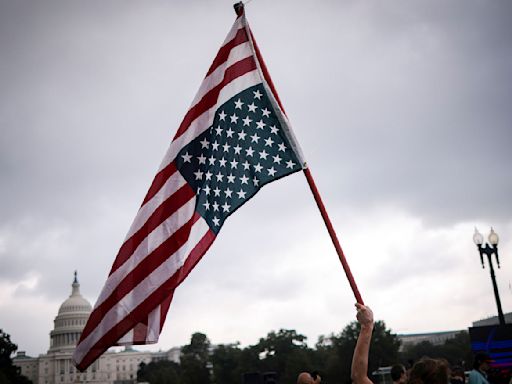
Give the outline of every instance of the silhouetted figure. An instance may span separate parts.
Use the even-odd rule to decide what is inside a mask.
[[[492,361],[489,355],[485,353],[477,353],[474,358],[473,369],[469,374],[468,384],[489,384],[487,377],[487,372],[490,368],[489,363]]]
[[[390,373],[393,384],[406,384],[407,382],[407,373],[405,367],[401,364],[396,364],[391,367],[391,369]]]

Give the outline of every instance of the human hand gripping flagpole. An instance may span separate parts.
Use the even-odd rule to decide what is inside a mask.
[[[303,171],[325,224],[345,273],[357,302],[358,303],[364,305],[364,303],[347,261],[325,207],[310,170],[307,164],[303,164]],[[263,58],[253,36],[252,41],[262,69],[268,84],[272,91],[283,113],[284,109],[280,100],[277,92],[268,71]],[[234,5],[235,12],[239,17],[244,14],[244,4],[240,2]]]

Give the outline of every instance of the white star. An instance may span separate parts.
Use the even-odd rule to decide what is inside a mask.
[[[286,162],[287,165],[286,168],[294,169],[292,168],[296,165],[295,164],[292,160],[288,160],[290,161]]]
[[[231,161],[230,163],[232,170],[233,168],[237,168],[238,164],[239,163],[235,160]]]
[[[212,205],[213,209],[213,211],[218,211],[219,209],[219,204],[216,202],[215,201]]]
[[[259,154],[261,159],[265,159],[265,161],[268,155],[264,149],[261,153],[260,151]]]
[[[208,184],[207,186],[203,188],[204,191],[206,196],[210,195],[210,192],[211,190]]]
[[[255,133],[254,135],[250,136],[251,138],[251,142],[253,142],[258,143],[258,140],[261,138]]]
[[[209,143],[205,137],[203,141],[200,141],[201,144],[203,149],[206,148],[210,147],[209,146]]]
[[[215,196],[217,197],[220,196],[220,192],[221,192],[219,188],[218,190],[217,186],[213,191]]]
[[[257,124],[257,129],[265,129],[263,128],[267,125],[262,121],[264,120],[261,120],[255,124]]]
[[[250,163],[247,161],[246,161],[242,164],[244,168],[244,170],[249,170],[250,168]]]
[[[255,98],[259,100],[260,100],[263,95],[261,94],[259,90],[255,90],[257,91],[253,91],[254,97]]]
[[[220,167],[225,167],[227,162],[227,161],[224,157],[220,160],[219,161]]]
[[[234,114],[230,116],[231,122],[231,123],[235,123],[236,124],[239,117],[234,113],[232,113]]]
[[[230,205],[226,204],[228,203],[226,202],[222,205],[223,211],[224,212],[229,212]]]
[[[251,156],[252,158],[254,151],[252,148],[253,147],[248,147],[250,148],[246,149],[246,156]]]
[[[240,100],[242,99],[237,99],[239,100],[235,101],[235,109],[242,109],[242,105],[245,104]]]
[[[205,180],[211,180],[211,178],[213,174],[208,170],[205,174]]]
[[[254,167],[255,171],[256,172],[260,173],[263,168],[259,162],[258,165],[257,163]]]
[[[209,165],[214,165],[216,160],[216,159],[213,155],[208,159],[209,161]]]
[[[257,187],[259,185],[259,181],[255,176],[253,179],[253,185]]]
[[[250,124],[253,120],[248,117],[250,116],[245,116],[247,117],[242,120],[243,121],[243,125],[246,126],[250,126]]]
[[[230,147],[231,146],[227,143],[226,142],[223,146],[223,150],[224,152],[228,152]]]
[[[231,128],[230,126],[226,132],[227,139],[228,138],[232,138],[234,132]]]
[[[218,148],[220,144],[216,141],[213,143],[212,144],[212,149],[214,150],[218,150]]]
[[[273,158],[273,162],[275,163],[280,164],[281,160],[282,160],[279,155],[275,155],[277,156],[272,156]]]
[[[189,152],[187,152],[183,155],[182,156],[184,163],[191,163],[191,160],[192,156],[187,153]]]
[[[215,226],[219,226],[220,225],[220,221],[216,216],[212,219],[212,223],[213,222]]]
[[[199,162],[199,164],[206,164],[206,157],[202,154],[198,157],[197,158]]]
[[[272,168],[268,169],[268,175],[270,176],[274,176],[277,171],[273,168],[275,167],[270,167]]]
[[[254,103],[254,102],[248,105],[248,107],[249,111],[252,112],[256,112],[257,107]]]
[[[216,126],[218,127],[215,129],[217,135],[221,135],[223,130],[220,126]]]
[[[234,148],[234,153],[236,154],[240,154],[242,147],[241,147],[237,144]]]
[[[242,130],[242,131],[238,133],[239,140],[245,140],[246,135],[248,134],[244,133],[246,132]]]
[[[274,142],[271,137],[267,137],[269,138],[265,139],[265,146],[270,146],[270,147],[272,146]]]
[[[245,199],[246,192],[241,189],[239,190],[241,191],[237,192],[237,194],[239,199]]]
[[[227,176],[228,182],[229,183],[234,183],[235,181],[235,177],[231,172],[231,174]]]
[[[210,209],[210,204],[207,200],[203,205],[207,211]]]
[[[226,115],[224,111],[221,111],[219,115],[219,119],[223,121],[225,121],[225,119]]]
[[[262,111],[263,116],[265,117],[269,117],[270,115],[270,111],[266,108],[265,107]]]
[[[276,134],[277,134],[277,133],[279,130],[276,126],[272,126],[270,127],[271,133]]]
[[[203,176],[203,171],[202,173],[199,169],[198,171],[194,172],[195,177],[196,175],[196,180],[201,180]]]
[[[233,197],[232,196],[232,192],[234,192],[228,188],[224,191],[226,198],[230,197],[229,198]]]
[[[286,147],[284,143],[279,143],[281,144],[278,144],[279,151],[283,151],[284,152],[286,151]]]
[[[248,184],[248,182],[249,178],[246,176],[244,175],[240,178],[241,184]]]
[[[217,181],[222,182],[223,180],[224,175],[219,171],[220,172],[216,175]]]

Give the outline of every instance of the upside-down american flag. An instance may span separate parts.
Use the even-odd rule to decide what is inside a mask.
[[[113,264],[111,271],[82,333],[72,359],[79,369],[84,370],[112,345],[157,343],[175,289],[187,276],[212,244],[225,220],[256,193],[263,185],[303,169],[304,163],[302,154],[281,106],[242,9],[206,75],[168,150]]]

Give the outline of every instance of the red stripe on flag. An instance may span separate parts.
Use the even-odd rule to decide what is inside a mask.
[[[248,41],[248,37],[245,28],[240,28],[234,38],[224,45],[219,51],[213,62],[210,67],[205,77],[209,76],[213,72],[221,65],[227,60],[232,49],[237,46],[243,43]]]
[[[141,206],[145,205],[149,200],[151,200],[167,181],[177,170],[174,162],[172,162],[157,173],[147,193]]]
[[[140,340],[145,341],[147,335],[147,331],[148,327],[147,326],[148,319],[147,317],[140,322],[136,324],[136,325],[133,329],[133,340]]]
[[[192,225],[197,221],[200,216],[196,213],[192,218],[139,263],[134,269],[127,273],[118,285],[112,290],[107,298],[98,306],[94,309],[89,318],[86,326],[83,332],[84,338],[99,324],[106,313],[112,308],[125,296],[129,293],[139,284],[172,255],[188,240]]]
[[[222,82],[217,85],[205,94],[202,99],[187,112],[174,138],[175,139],[181,136],[188,128],[193,121],[203,113],[212,107],[217,103],[219,92],[228,84],[235,79],[243,75],[256,69],[256,64],[254,58],[251,56],[237,62],[226,69]]]
[[[174,289],[169,295],[160,305],[160,331],[162,331],[166,317],[168,311],[173,297],[174,291]]]
[[[111,269],[110,275],[129,259],[133,253],[146,237],[163,222],[193,197],[196,194],[188,184],[184,184],[183,186],[165,200],[151,215],[141,228],[134,233],[121,247]]]
[[[134,327],[135,320],[148,314],[158,305],[163,301],[168,299],[170,294],[172,296],[176,287],[180,284],[206,252],[215,239],[215,235],[210,229],[203,237],[190,253],[184,265],[170,278],[156,289],[153,293],[122,320],[100,338],[89,350],[82,360],[76,367],[80,370],[84,370],[121,337]]]

